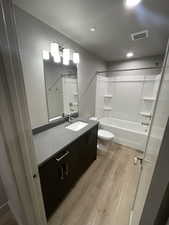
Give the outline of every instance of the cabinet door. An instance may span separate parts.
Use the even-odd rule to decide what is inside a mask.
[[[68,163],[69,167],[69,177],[68,175],[67,180],[68,186],[71,186],[72,187],[76,182],[80,176],[81,174],[80,169],[80,165],[81,163],[79,159],[79,152],[81,148],[80,149],[81,138],[80,138],[74,142],[70,145],[69,146],[68,148],[71,153],[70,156]]]
[[[95,160],[97,157],[97,138],[98,130],[98,126],[95,126],[90,132],[89,136],[88,134],[87,150],[87,151],[89,155],[89,162]]]
[[[69,178],[72,178],[73,176],[74,182],[76,182],[81,175],[82,175],[85,170],[86,166],[84,165],[85,157],[86,154],[84,152],[84,147],[85,143],[84,139],[84,135],[79,138],[73,143],[72,144],[70,147],[71,147],[73,157],[72,162],[71,168],[72,176]]]
[[[78,165],[78,169],[80,174],[84,173],[85,171],[91,164],[96,158],[97,152],[97,126],[95,127],[81,137],[78,141],[78,158],[79,156]]]
[[[40,178],[42,189],[43,196],[46,213],[47,218],[51,215],[63,199],[64,198],[67,191],[67,188],[65,184],[65,178],[67,173],[68,168],[67,167],[66,161],[69,156],[69,152],[65,150],[63,150],[39,168]]]

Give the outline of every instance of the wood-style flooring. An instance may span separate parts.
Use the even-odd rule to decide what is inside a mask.
[[[115,144],[113,144],[110,148],[108,152],[104,153],[98,153],[97,159],[80,179],[72,190],[65,199],[60,206],[52,216],[49,221],[49,225],[129,225],[130,208],[131,209],[135,194],[139,175],[139,165],[134,165],[134,157],[141,154],[137,151],[127,147]]]
[[[4,210],[2,208],[0,211],[0,225],[18,225],[11,211],[7,205]]]

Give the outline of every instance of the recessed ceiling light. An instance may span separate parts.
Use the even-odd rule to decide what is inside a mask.
[[[134,7],[139,4],[142,0],[125,0],[126,2],[125,3],[128,8],[130,8]]]
[[[96,31],[96,28],[92,27],[93,28],[90,28],[91,33],[92,32]]]
[[[134,53],[132,52],[128,52],[126,55],[127,58],[130,58],[134,56]]]

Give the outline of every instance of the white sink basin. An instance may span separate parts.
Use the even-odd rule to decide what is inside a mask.
[[[88,125],[89,124],[81,121],[76,121],[78,122],[75,122],[67,126],[66,128],[73,131],[78,131],[82,129]]]

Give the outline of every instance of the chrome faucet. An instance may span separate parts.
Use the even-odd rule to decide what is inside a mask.
[[[64,114],[65,120],[69,122],[69,123],[73,122],[71,121],[74,120],[74,117],[70,115],[72,114],[70,113],[66,114]]]

